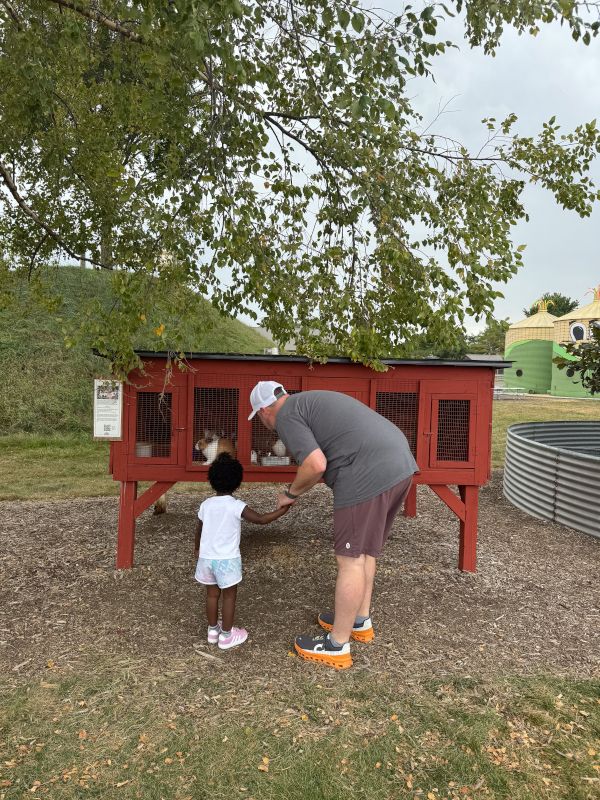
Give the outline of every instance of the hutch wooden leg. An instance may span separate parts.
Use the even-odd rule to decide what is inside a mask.
[[[459,568],[463,571],[476,572],[476,566],[477,531],[478,509],[478,486],[466,485],[468,486],[459,486],[460,496],[465,506],[464,519],[460,521],[459,562]]]
[[[404,517],[415,517],[417,512],[417,487],[414,482],[411,486],[405,501],[403,512]]]
[[[133,565],[134,550],[135,538],[135,514],[134,507],[137,495],[137,481],[121,481],[120,496],[118,531],[116,566],[117,569],[130,569]]]

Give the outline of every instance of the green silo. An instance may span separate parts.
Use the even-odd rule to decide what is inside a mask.
[[[556,317],[547,311],[547,303],[539,300],[537,313],[510,326],[506,333],[504,358],[513,362],[512,367],[504,371],[505,386],[512,388],[520,387],[531,393],[547,393],[551,390],[554,328],[554,321]]]
[[[569,375],[568,368],[561,370],[556,364],[552,363],[552,373],[551,394],[560,397],[587,398],[592,397],[591,393],[582,387],[578,377],[573,375]],[[554,343],[553,348],[552,358],[559,356],[575,362],[579,359],[568,353],[559,343]]]

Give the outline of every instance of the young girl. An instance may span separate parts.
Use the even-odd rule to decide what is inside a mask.
[[[208,474],[209,481],[216,495],[205,500],[199,508],[195,532],[195,554],[198,560],[195,575],[195,580],[207,586],[206,609],[208,624],[208,643],[218,643],[219,648],[228,649],[243,644],[249,635],[244,628],[233,627],[237,589],[242,577],[242,570],[240,550],[241,519],[257,524],[267,524],[279,518],[289,510],[290,505],[265,514],[259,514],[233,495],[243,481],[243,466],[228,453],[221,453],[211,464]],[[218,604],[222,595],[222,626],[218,621]]]

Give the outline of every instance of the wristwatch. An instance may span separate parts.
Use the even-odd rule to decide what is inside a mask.
[[[284,490],[283,494],[288,498],[292,500],[297,500],[300,495],[296,495],[290,492],[288,487],[288,489]]]

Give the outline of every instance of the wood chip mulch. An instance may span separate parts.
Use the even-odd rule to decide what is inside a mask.
[[[331,494],[319,486],[284,518],[266,527],[245,525],[242,543],[244,579],[239,591],[237,622],[250,630],[249,644],[225,654],[206,644],[202,588],[193,581],[193,532],[195,512],[207,489],[201,485],[197,494],[172,494],[167,515],[153,516],[149,510],[138,520],[135,568],[115,573],[114,564],[118,503],[115,498],[0,503],[4,528],[0,558],[0,672],[11,684],[38,678],[53,670],[83,670],[105,659],[167,667],[174,664],[190,672],[236,674],[236,679],[292,681],[301,671],[322,669],[291,656],[294,635],[318,630],[314,620],[319,609],[331,607],[335,572],[330,536],[332,521]],[[578,677],[600,677],[600,540],[526,515],[503,499],[500,470],[481,492],[478,573],[469,574],[458,571],[458,521],[426,486],[419,489],[417,518],[398,518],[379,565],[374,602],[375,643],[352,647],[356,666],[378,679],[389,675],[398,680],[456,675],[485,676],[540,673]],[[266,510],[274,506],[275,485],[248,485],[238,494],[256,508]]]

